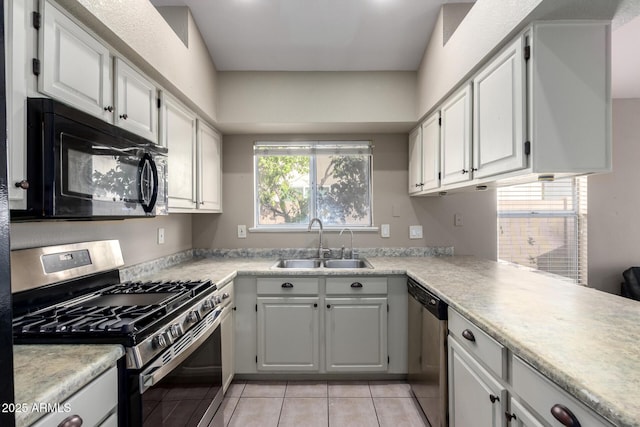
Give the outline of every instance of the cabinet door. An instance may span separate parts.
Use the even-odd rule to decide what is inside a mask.
[[[468,181],[472,178],[471,167],[471,85],[466,85],[446,101],[441,107],[442,169],[442,181],[443,185],[451,184]]]
[[[363,371],[386,371],[388,362],[387,355],[387,298],[326,298],[325,302],[327,307],[325,319],[326,347],[326,368],[327,372],[345,371],[356,372]]]
[[[449,387],[449,419],[451,427],[480,426],[501,426],[505,423],[504,411],[505,413],[506,390],[468,353],[451,337],[448,341],[449,357],[448,365]]]
[[[222,167],[221,159],[222,141],[220,135],[211,127],[198,119],[198,209],[221,212],[222,208],[221,203],[221,180],[222,176],[221,165]]]
[[[258,297],[257,301],[258,319],[258,370],[269,371],[319,371],[319,299],[315,297],[306,298],[300,297],[281,298],[277,297]]]
[[[426,119],[422,126],[422,176],[422,191],[437,189],[440,185],[440,149],[441,145],[440,134],[440,112],[437,112]]]
[[[26,209],[26,202],[27,190],[14,185],[27,179],[26,139],[27,128],[26,124],[27,112],[26,104],[27,90],[27,80],[31,75],[31,60],[28,47],[31,30],[31,20],[30,5],[22,1],[10,1],[4,3],[6,23],[5,29],[6,51],[5,49],[6,77],[7,138],[7,158],[8,192],[10,209]]]
[[[223,388],[225,392],[233,379],[234,375],[234,349],[235,343],[234,336],[235,332],[234,323],[233,301],[232,304],[228,306],[228,311],[223,316],[221,323],[221,336],[222,358],[222,366]],[[233,286],[232,284],[226,286]]]
[[[409,175],[408,190],[409,194],[419,193],[422,189],[422,141],[421,128],[418,127],[412,131],[409,136]]]
[[[168,185],[169,209],[175,211],[187,209],[195,209],[196,205],[196,118],[194,114],[175,99],[165,94],[162,103],[163,109],[162,144],[168,148]]]
[[[139,135],[155,143],[158,143],[158,111],[157,90],[154,84],[117,57],[115,63],[115,71],[117,82],[116,97],[115,124],[123,128]]]
[[[473,81],[474,112],[473,123],[473,151],[475,179],[526,168],[526,157],[524,153],[524,146],[526,139],[525,114],[525,76],[526,70],[523,52],[524,38],[519,38],[486,66]]]
[[[38,79],[38,91],[74,106],[81,110],[111,122],[113,108],[112,101],[113,87],[111,77],[111,66],[109,50],[70,19],[48,1],[44,1],[42,8],[42,29],[40,30],[39,57],[41,61],[41,73]]]
[[[510,400],[510,410],[508,418],[510,417],[509,426],[516,427],[544,427],[544,425],[536,419],[534,415],[530,412],[516,400],[512,397]]]

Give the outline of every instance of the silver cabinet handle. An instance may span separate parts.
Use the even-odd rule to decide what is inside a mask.
[[[569,408],[563,405],[559,404],[554,404],[550,411],[554,418],[558,420],[563,426],[570,427],[582,427],[579,421]]]
[[[462,333],[462,336],[469,341],[474,342],[475,342],[475,337],[472,331],[468,329],[464,329]]]
[[[82,426],[83,422],[82,418],[78,415],[73,415],[66,418],[60,423],[59,422],[58,427],[78,427]]]

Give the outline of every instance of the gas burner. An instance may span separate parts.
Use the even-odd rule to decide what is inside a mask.
[[[191,293],[196,294],[198,290],[211,286],[211,281],[168,281],[166,282],[156,281],[154,282],[127,282],[116,285],[112,288],[103,292],[104,295],[111,294],[148,293]]]
[[[91,307],[73,306],[71,307],[55,307],[24,316],[14,320],[14,333],[35,334],[39,333],[44,334],[85,333],[89,332],[96,333],[122,333],[127,334],[132,333],[166,314],[164,307],[151,306],[103,307]]]

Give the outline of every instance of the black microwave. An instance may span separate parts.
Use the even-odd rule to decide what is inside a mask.
[[[11,221],[41,219],[119,219],[137,217],[150,217],[167,214],[167,149],[132,133],[119,128],[100,119],[49,98],[28,98],[27,106],[27,180],[17,184],[27,191],[27,210],[11,210]]]

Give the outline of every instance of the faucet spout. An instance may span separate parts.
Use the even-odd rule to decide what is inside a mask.
[[[310,232],[314,223],[317,222],[319,226],[319,239],[318,254],[318,258],[323,259],[324,257],[325,250],[323,248],[322,235],[323,237],[323,225],[320,219],[318,218],[313,218],[309,223],[308,228],[308,232]]]
[[[341,236],[344,231],[347,230],[350,232],[351,236],[351,237],[350,244],[351,242],[350,249],[350,256],[352,260],[354,258],[353,239],[353,232],[351,228],[345,227],[347,228],[344,228],[340,231],[339,236]],[[344,254],[343,252],[343,256],[344,258]]]

